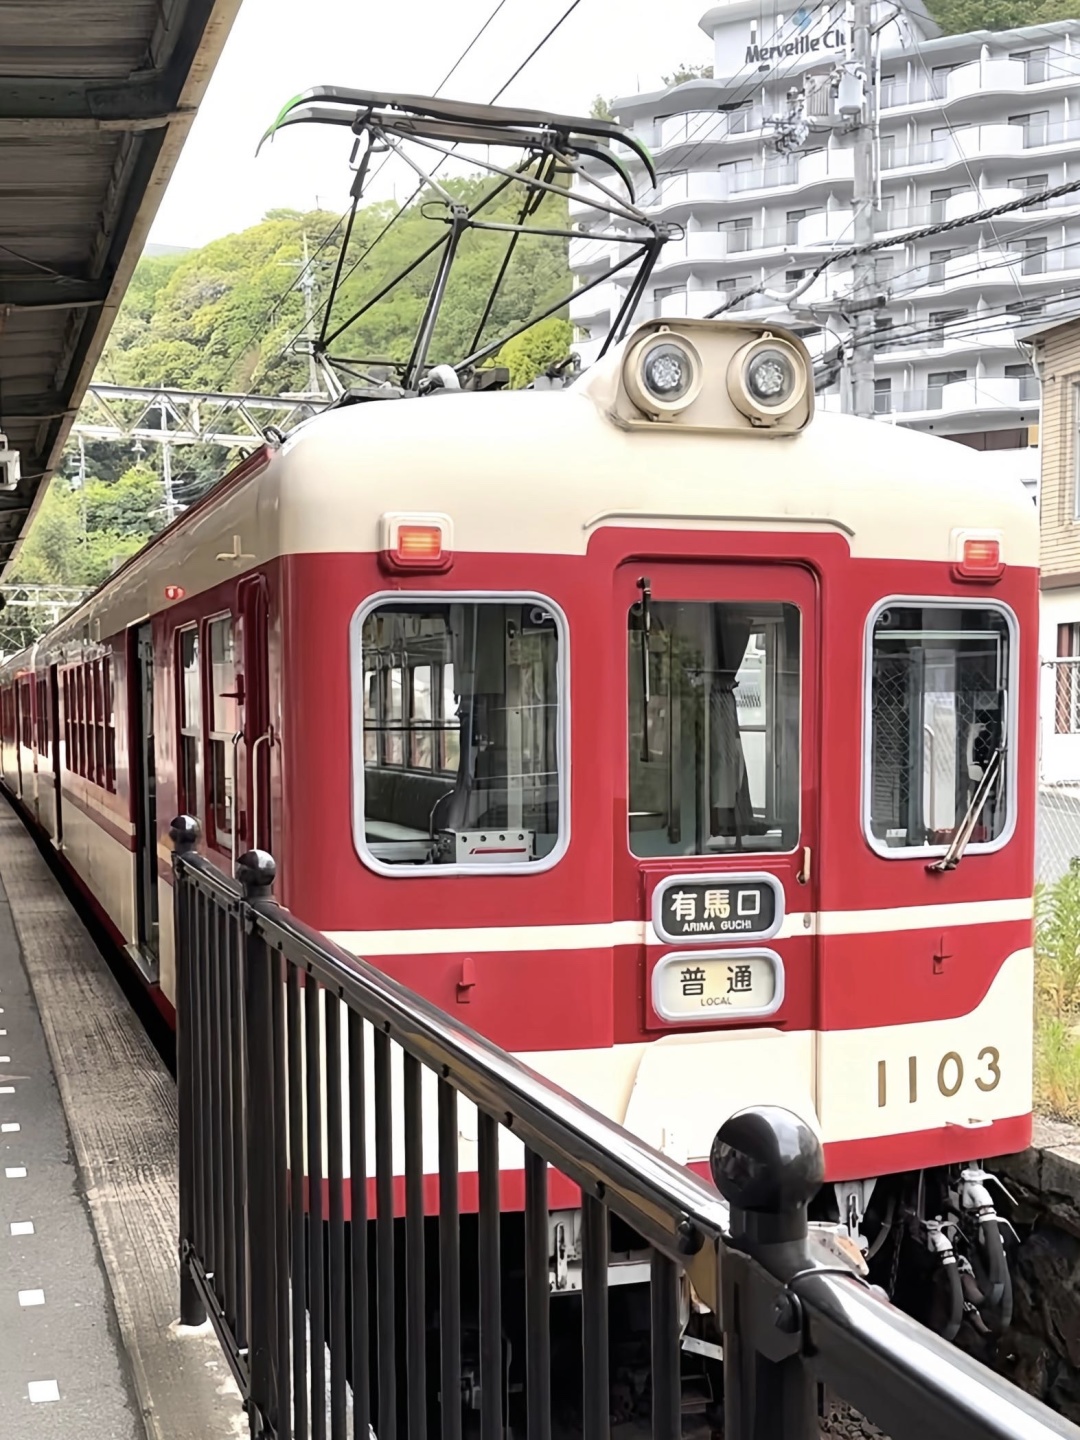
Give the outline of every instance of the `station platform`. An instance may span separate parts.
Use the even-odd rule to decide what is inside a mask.
[[[31,836],[5,799],[0,798],[0,1440],[215,1440],[248,1432],[238,1393],[210,1327],[191,1332],[178,1325],[176,1098],[171,1076]]]

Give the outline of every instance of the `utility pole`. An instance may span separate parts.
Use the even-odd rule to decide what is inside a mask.
[[[298,286],[303,295],[305,319],[304,336],[308,343],[308,387],[305,398],[315,398],[323,395],[319,370],[314,351],[315,333],[315,295],[316,281],[310,261],[309,238],[306,229],[302,234],[302,259],[299,263],[301,271]],[[281,261],[277,263],[293,268],[298,262]]]
[[[303,233],[303,265],[301,286],[304,298],[305,316],[305,334],[311,345],[308,352],[309,374],[308,394],[317,395],[321,393],[319,372],[314,353],[315,329],[314,325],[315,311],[314,295],[315,279],[313,271],[310,265],[308,236],[306,230]]]
[[[861,85],[861,103],[854,127],[854,177],[853,181],[854,243],[861,246],[870,244],[874,238],[875,163],[874,142],[874,99],[871,82],[872,70],[871,0],[853,0],[853,16],[851,53],[855,73]],[[867,418],[874,417],[874,317],[875,269],[873,256],[863,251],[853,261],[852,348],[849,389],[851,409],[855,415]]]
[[[165,498],[166,520],[170,525],[176,517],[176,507],[173,492],[171,462],[171,444],[167,421],[167,403],[163,400],[160,407],[161,421],[161,433],[163,484]]]

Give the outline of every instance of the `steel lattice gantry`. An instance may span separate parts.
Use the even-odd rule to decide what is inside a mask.
[[[158,207],[241,0],[0,0],[0,429],[20,456],[22,479],[16,492],[0,494],[0,574],[6,567],[61,452]]]

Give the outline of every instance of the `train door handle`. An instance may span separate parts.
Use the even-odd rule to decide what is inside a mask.
[[[259,778],[257,769],[259,749],[262,744],[267,744],[268,748],[272,748],[274,743],[274,732],[271,725],[267,730],[254,741],[251,748],[252,774],[252,798],[251,802],[252,822],[252,832],[251,843],[253,849],[258,849],[260,810],[259,800],[260,796]]]
[[[801,867],[796,876],[797,883],[804,885],[809,883],[811,876],[812,853],[810,846],[805,846],[802,851]]]
[[[238,748],[243,739],[243,732],[238,730],[232,737],[232,749],[233,763],[232,767],[233,799],[232,824],[232,845],[231,849],[232,875],[236,876],[237,869],[240,820],[238,801],[239,797],[238,780],[239,773],[238,764]]]

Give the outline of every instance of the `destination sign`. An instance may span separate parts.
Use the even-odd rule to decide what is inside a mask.
[[[763,938],[776,934],[783,916],[783,893],[777,881],[768,875],[714,875],[707,877],[675,877],[665,880],[654,894],[653,909],[654,926],[661,937],[670,941]]]
[[[652,980],[653,1007],[659,1017],[670,1022],[714,1023],[770,1014],[780,1007],[783,997],[783,969],[779,957],[770,951],[728,951],[710,954],[693,951],[665,955],[654,969]]]

